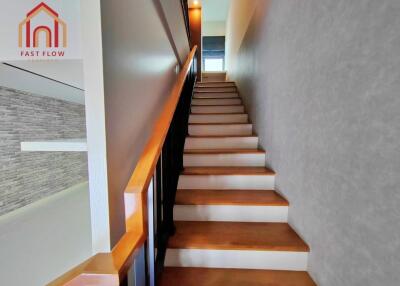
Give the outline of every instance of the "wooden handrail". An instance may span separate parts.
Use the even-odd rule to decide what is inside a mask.
[[[191,67],[196,51],[197,45],[190,52],[186,61],[180,72],[162,111],[154,125],[150,138],[141,155],[125,190],[124,195],[126,232],[117,243],[110,253],[100,253],[95,255],[55,280],[48,284],[48,286],[80,286],[84,285],[111,286],[118,286],[132,264],[137,253],[147,238],[147,192],[158,160],[183,89],[184,84]]]

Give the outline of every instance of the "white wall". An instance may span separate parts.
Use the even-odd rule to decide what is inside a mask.
[[[152,130],[153,123],[160,112],[174,82],[176,77],[175,69],[178,62],[169,39],[165,24],[160,16],[161,5],[157,5],[155,1],[141,0],[134,1],[128,0],[118,1],[118,6],[113,2],[105,0],[101,2],[103,35],[104,84],[106,124],[108,181],[111,235],[111,244],[114,245],[125,231],[124,205],[123,194],[125,188]],[[176,12],[181,8],[180,4],[176,2]]]
[[[88,167],[90,195],[91,224],[92,236],[92,245],[93,253],[110,251],[111,247],[110,238],[110,231],[109,210],[106,147],[104,92],[103,75],[103,62],[102,37],[100,7],[100,0],[86,0],[81,2],[81,8],[82,18],[86,20],[82,23],[82,33],[84,68],[85,96],[86,127],[87,131]]]
[[[225,65],[227,72],[228,79],[231,76],[236,66],[236,61],[238,57],[239,50],[251,19],[259,2],[264,0],[232,0],[229,7],[228,16],[226,23],[226,40],[225,61]]]
[[[186,30],[185,22],[183,14],[183,10],[181,8],[181,0],[160,0],[159,3],[161,3],[164,15],[165,15],[171,35],[172,39],[171,45],[175,47],[180,61],[182,65],[183,65],[190,50],[189,47],[189,43]]]
[[[202,36],[225,36],[226,30],[226,22],[224,21],[203,21],[202,26]]]
[[[83,183],[7,214],[0,217],[0,284],[18,286],[42,286],[88,258],[91,254],[91,241],[88,183]]]
[[[235,0],[202,0],[201,3],[202,8],[203,12],[203,21],[226,21],[227,17],[228,9],[230,2]]]
[[[164,103],[176,78],[176,71],[179,56],[185,59],[189,50],[188,43],[183,40],[187,33],[181,26],[184,21],[172,21],[169,12],[182,17],[180,1],[171,0],[161,5],[159,1],[138,0],[134,1],[126,0],[118,1],[118,5],[113,1],[87,0],[82,9],[82,18],[86,19],[83,34],[90,39],[90,46],[84,45],[86,104],[88,136],[89,172],[91,192],[92,223],[93,241],[97,244],[94,251],[111,249],[125,231],[124,205],[123,192],[152,129],[152,126]],[[101,20],[96,14],[101,9]],[[91,15],[91,19],[85,18],[86,13]],[[161,10],[166,4],[169,9]]]

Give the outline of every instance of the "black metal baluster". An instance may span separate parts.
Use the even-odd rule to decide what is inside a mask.
[[[173,210],[178,182],[179,176],[183,168],[183,156],[185,140],[188,133],[188,122],[190,111],[191,101],[197,72],[196,61],[195,57],[185,81],[180,98],[177,105],[172,121],[165,140],[159,160],[157,164],[155,175],[155,188],[156,204],[154,213],[155,219],[155,235],[157,251],[157,255],[155,268],[156,270],[156,281],[162,270],[167,246],[168,238],[175,233],[175,228],[173,218]]]

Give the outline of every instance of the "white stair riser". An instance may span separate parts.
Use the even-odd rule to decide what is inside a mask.
[[[192,99],[192,105],[238,105],[242,104],[241,99],[239,98],[228,98],[226,99]]]
[[[274,190],[275,176],[273,175],[180,175],[178,185],[178,189],[242,189],[267,190],[265,189]]]
[[[187,137],[185,143],[185,149],[257,149],[258,145],[258,137],[235,137],[213,138],[191,138]]]
[[[228,135],[226,136],[234,135],[238,136],[245,135],[252,135],[252,125],[250,124],[239,124],[237,125],[189,125],[189,135],[202,136],[223,136]]]
[[[224,98],[239,97],[238,93],[234,92],[220,93],[206,92],[208,93],[194,93],[193,98]]]
[[[246,206],[224,205],[174,205],[174,221],[219,221],[242,222],[287,222],[288,216],[288,206]]]
[[[244,113],[242,114],[208,114],[204,115],[196,114],[191,114],[189,118],[189,123],[248,123],[248,115]]]
[[[183,163],[184,167],[194,166],[227,166],[225,167],[234,166],[239,166],[260,167],[265,166],[265,153],[248,153],[242,154],[238,153],[236,154],[184,154],[183,159]]]
[[[274,251],[263,251],[231,250],[190,249],[167,249],[165,261],[165,266],[186,267],[224,268],[262,269],[279,270],[305,271],[307,268],[308,252]]]
[[[242,105],[238,105],[234,106],[191,106],[191,112],[194,113],[243,113],[244,111],[244,106]]]
[[[195,90],[193,91],[198,92],[235,92],[237,91],[236,87],[197,87],[193,89]]]

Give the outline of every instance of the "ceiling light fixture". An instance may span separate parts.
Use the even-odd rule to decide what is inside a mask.
[[[199,5],[199,1],[198,0],[194,0],[193,3],[195,6]]]

